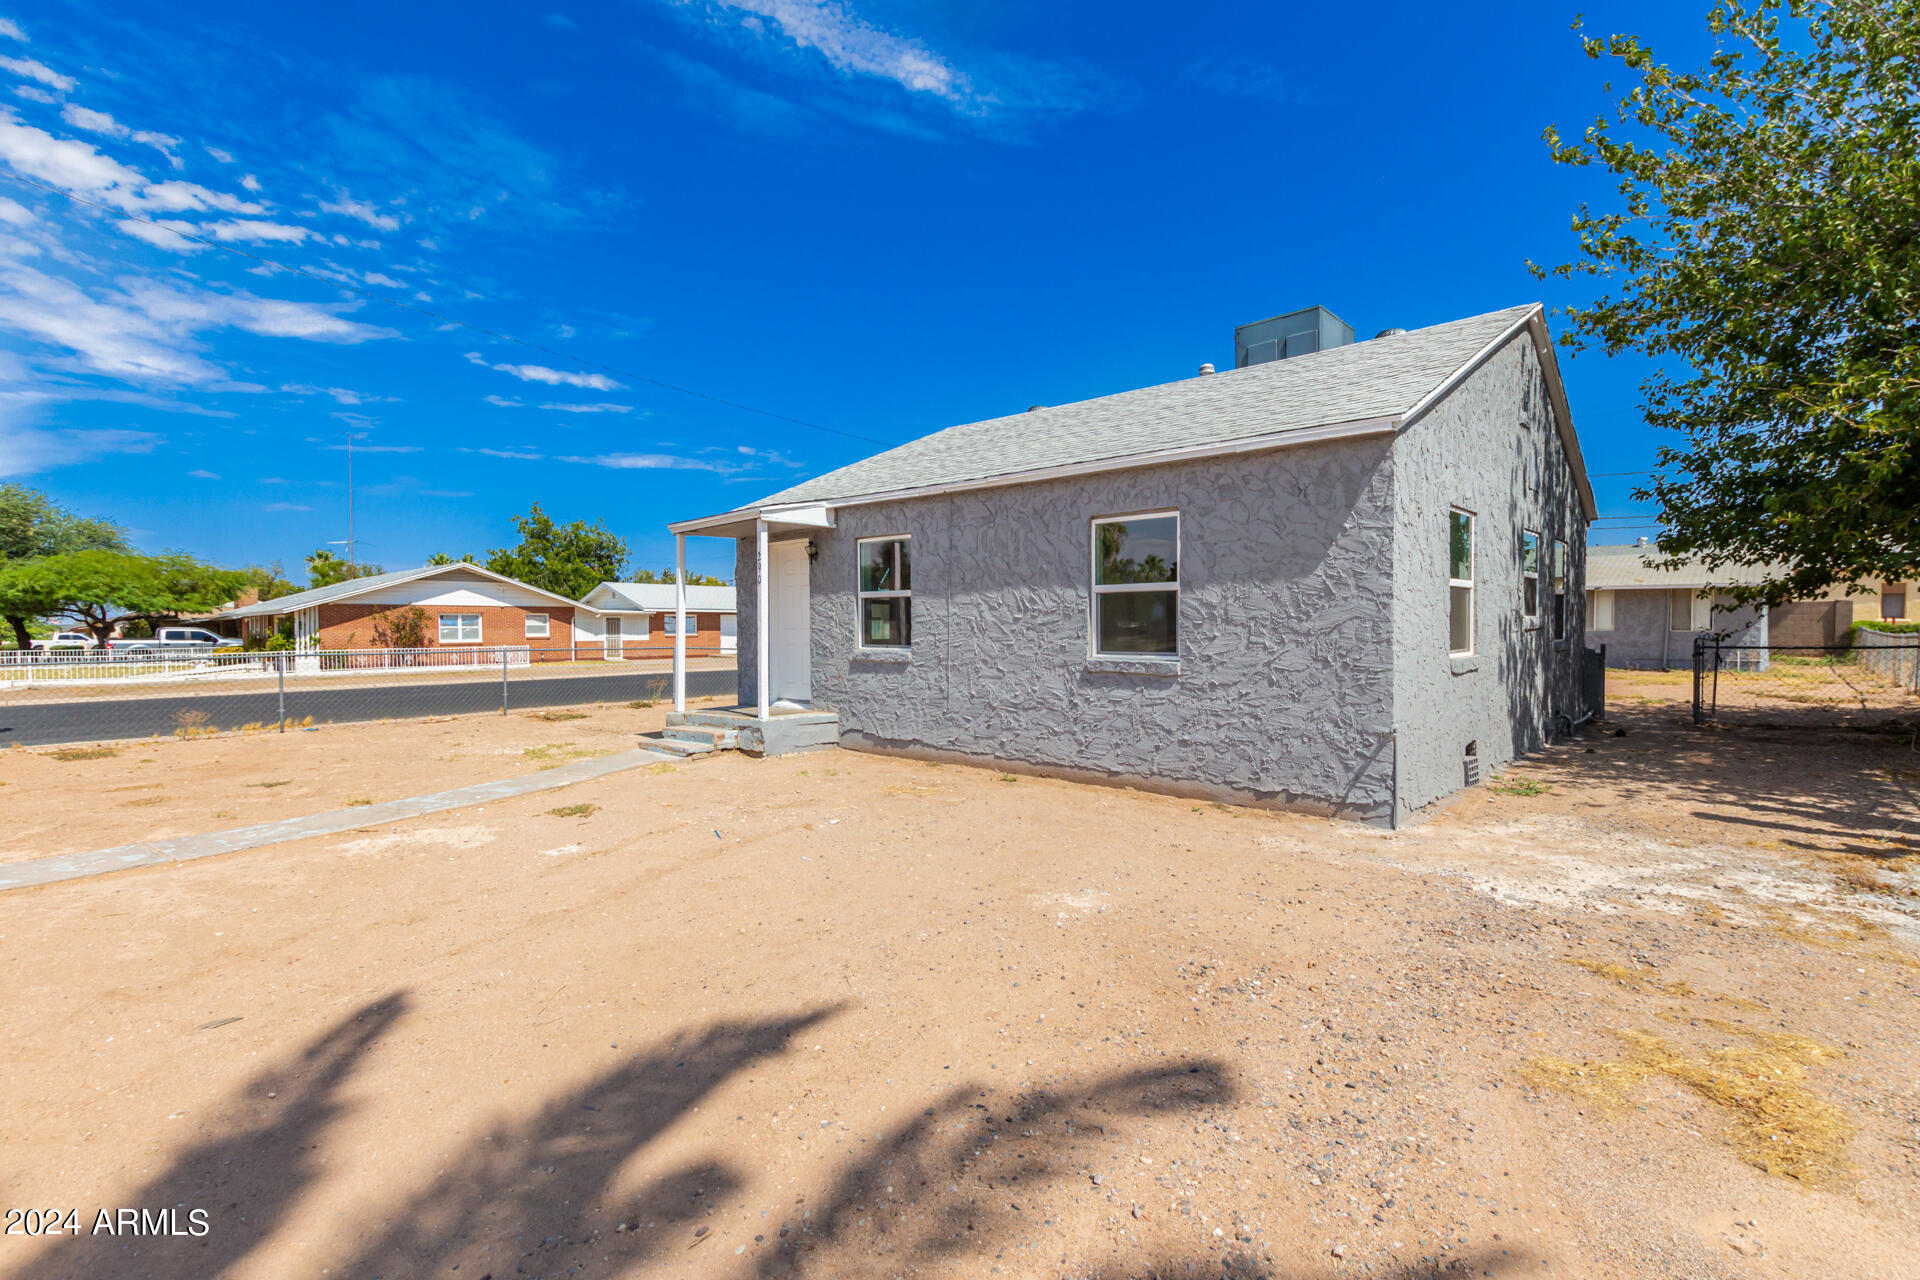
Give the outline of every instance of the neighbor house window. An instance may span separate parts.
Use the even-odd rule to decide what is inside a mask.
[[[1531,627],[1538,624],[1540,604],[1539,589],[1539,578],[1540,534],[1523,530],[1521,548],[1522,595],[1523,616]]]
[[[1702,631],[1710,629],[1712,601],[1695,590],[1676,589],[1669,592],[1670,606],[1670,630],[1675,632]]]
[[[1614,629],[1615,599],[1616,592],[1610,590],[1595,590],[1587,592],[1588,604],[1588,628],[1597,631],[1610,631]]]
[[[1178,656],[1179,575],[1179,521],[1178,512],[1153,512],[1122,517],[1097,519],[1092,522],[1092,561],[1093,650],[1096,655],[1133,656],[1141,655]]]
[[[439,614],[438,619],[438,638],[441,643],[478,643],[482,638],[480,614]]]
[[[1904,620],[1906,613],[1906,596],[1904,591],[1899,592],[1883,591],[1882,595],[1881,616],[1883,620],[1892,621]]]
[[[1570,628],[1570,604],[1568,592],[1569,546],[1565,541],[1556,540],[1553,545],[1552,583],[1554,616],[1553,621],[1554,637],[1556,641],[1566,639]]]
[[[858,646],[864,648],[907,648],[911,642],[911,595],[910,540],[907,536],[861,539],[856,543],[857,573]]]
[[[672,636],[677,634],[677,621],[678,615],[674,613],[663,614],[663,635]],[[700,629],[697,614],[689,613],[686,617],[686,635],[693,636],[698,634]]]
[[[1450,654],[1470,655],[1474,648],[1474,592],[1473,563],[1474,515],[1454,508],[1449,515]]]
[[[525,624],[524,633],[527,638],[548,638],[550,634],[550,624],[549,615],[542,613],[530,613],[525,615]]]

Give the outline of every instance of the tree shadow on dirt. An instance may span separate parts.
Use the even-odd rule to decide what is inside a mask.
[[[407,1277],[456,1272],[464,1276],[561,1275],[584,1263],[589,1273],[610,1273],[657,1257],[666,1247],[685,1248],[688,1223],[717,1200],[743,1187],[745,1174],[715,1161],[696,1161],[662,1176],[629,1200],[613,1201],[612,1186],[621,1168],[675,1121],[737,1073],[785,1050],[791,1038],[833,1015],[840,1006],[826,1006],[794,1017],[716,1022],[699,1035],[681,1034],[570,1091],[557,1095],[526,1119],[501,1124],[454,1154],[436,1181],[392,1209],[388,1225],[336,1273],[354,1277]]]
[[[176,1209],[178,1230],[189,1231],[191,1209],[206,1209],[208,1231],[196,1239],[189,1235],[92,1234],[91,1209],[83,1209],[79,1235],[62,1236],[12,1275],[12,1280],[53,1280],[216,1276],[247,1255],[280,1225],[291,1207],[322,1173],[317,1151],[324,1131],[347,1107],[340,1094],[365,1052],[386,1034],[407,1010],[407,997],[399,993],[363,1007],[337,1023],[286,1062],[257,1073],[226,1105],[219,1135],[190,1146],[122,1205],[152,1211]]]
[[[1587,782],[1610,788],[1627,803],[1704,805],[1687,815],[1701,824],[1690,829],[1695,837],[1711,832],[1711,824],[1727,824],[1723,838],[1744,840],[1766,831],[1788,849],[1892,859],[1920,852],[1920,753],[1911,737],[1817,729],[1793,732],[1708,726],[1700,728],[1643,712],[1622,711],[1554,753],[1570,789]],[[1613,728],[1627,729],[1626,738],[1611,737]]]

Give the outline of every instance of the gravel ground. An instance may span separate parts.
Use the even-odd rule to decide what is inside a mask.
[[[8,1205],[75,1210],[82,1236],[0,1239],[0,1270],[12,1276],[977,1276],[1912,1277],[1920,1227],[1915,798],[1920,756],[1891,735],[1700,735],[1650,709],[1552,750],[1401,833],[975,769],[833,752],[757,762],[731,755],[349,835],[0,896],[0,960],[10,978],[0,1179]],[[101,1208],[205,1210],[203,1236],[88,1235]],[[160,743],[165,768],[185,774],[200,743]],[[254,762],[223,766],[244,787]]]

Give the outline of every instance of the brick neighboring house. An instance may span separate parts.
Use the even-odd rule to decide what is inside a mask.
[[[671,657],[673,651],[676,589],[673,583],[604,582],[587,594],[582,602],[592,610],[580,619],[580,645],[604,646],[608,657],[641,658]],[[689,585],[686,590],[688,628],[686,651],[689,657],[712,657],[733,654],[737,650],[736,597],[734,586]]]
[[[265,637],[286,624],[301,647],[319,649],[359,649],[381,647],[374,634],[379,617],[417,607],[426,614],[423,647],[525,646],[535,651],[535,660],[565,660],[575,654],[583,615],[593,615],[592,608],[470,563],[460,562],[359,578],[269,600],[238,606],[221,614],[221,623],[236,624],[242,637]]]

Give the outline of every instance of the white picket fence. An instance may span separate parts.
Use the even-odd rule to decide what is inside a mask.
[[[50,685],[183,683],[302,676],[346,676],[385,672],[416,673],[494,671],[528,667],[534,662],[530,646],[462,646],[403,649],[258,651],[218,650],[0,651],[0,689]]]

